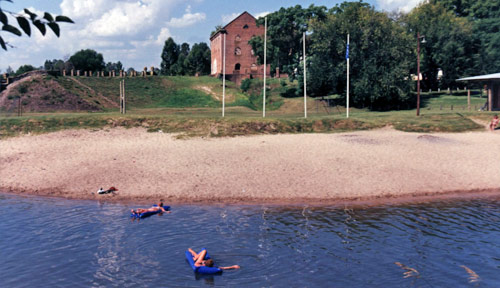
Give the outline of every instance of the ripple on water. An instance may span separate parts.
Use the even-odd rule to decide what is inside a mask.
[[[406,287],[461,287],[470,285],[471,270],[478,275],[480,286],[495,287],[498,282],[497,272],[500,265],[500,204],[494,201],[443,201],[434,203],[360,208],[248,206],[202,206],[190,205],[173,207],[171,214],[156,215],[139,221],[130,221],[128,205],[6,195],[0,198],[0,256],[3,262],[0,272],[0,287],[15,287],[19,282],[26,286],[66,286],[89,287],[172,286],[239,286],[254,287],[281,286],[304,287]],[[237,264],[243,268],[236,271],[227,271],[218,276],[200,277],[194,274],[185,259],[184,251],[189,247],[196,249],[207,248],[218,265],[226,266]],[[405,277],[410,268],[418,271],[418,276]],[[23,213],[5,213],[6,209]]]

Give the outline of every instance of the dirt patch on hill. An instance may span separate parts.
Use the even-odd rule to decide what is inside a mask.
[[[217,93],[210,88],[212,87],[206,86],[196,86],[195,89],[198,90],[202,91],[213,97],[214,99],[218,101],[222,101],[222,93]],[[226,92],[225,99],[226,102],[232,102],[235,100],[235,96],[232,94]]]
[[[9,85],[0,95],[0,110],[11,112],[17,111],[20,102],[24,112],[37,112],[60,111],[96,111],[101,109],[104,105],[99,100],[93,101],[84,98],[80,95],[71,92],[61,85],[51,76],[44,72],[38,71],[28,72],[27,76]]]

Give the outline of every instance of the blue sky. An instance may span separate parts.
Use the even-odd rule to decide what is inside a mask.
[[[257,17],[284,7],[299,5],[306,7],[312,4],[317,6],[323,5],[329,8],[344,1],[330,0],[303,1],[267,0],[102,0],[14,0],[14,4],[0,0],[1,9],[18,13],[25,7],[41,15],[46,11],[54,15],[65,15],[73,19],[75,24],[61,23],[61,37],[58,38],[49,30],[44,38],[35,30],[31,37],[25,36],[19,37],[3,32],[0,35],[17,48],[11,48],[7,51],[0,50],[0,72],[5,72],[8,66],[16,70],[20,65],[27,64],[42,66],[46,59],[63,59],[82,49],[92,49],[102,53],[106,62],[121,61],[126,69],[130,67],[140,70],[144,67],[159,66],[161,50],[166,39],[171,36],[178,44],[186,42],[191,45],[200,42],[209,43],[209,35],[216,25],[224,25],[245,10]],[[377,10],[391,11],[396,10],[407,11],[418,4],[421,0],[365,0],[365,2],[375,6]],[[11,17],[8,22],[17,23]]]

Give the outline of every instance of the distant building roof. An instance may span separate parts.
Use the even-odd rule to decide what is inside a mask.
[[[500,80],[500,73],[496,73],[492,74],[482,75],[478,76],[468,77],[457,79],[457,81],[472,81],[491,80]]]
[[[221,28],[220,28],[216,31],[215,32],[210,38],[210,40],[214,39],[215,37],[221,33],[226,33],[226,27],[227,27],[237,19],[246,14],[250,16],[251,17],[256,20],[256,18],[252,15],[246,11],[240,14],[240,15],[236,17],[227,24]]]

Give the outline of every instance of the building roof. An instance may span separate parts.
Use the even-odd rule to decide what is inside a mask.
[[[210,38],[210,40],[211,40],[216,37],[219,33],[224,32],[225,32],[226,28],[227,27],[237,19],[244,15],[244,14],[248,14],[250,16],[254,19],[256,19],[255,17],[246,11],[245,11],[238,16],[234,18],[234,19],[224,26],[216,31]]]
[[[500,80],[500,73],[496,73],[492,74],[482,75],[478,76],[468,77],[457,79],[457,81],[475,81],[494,80]]]

